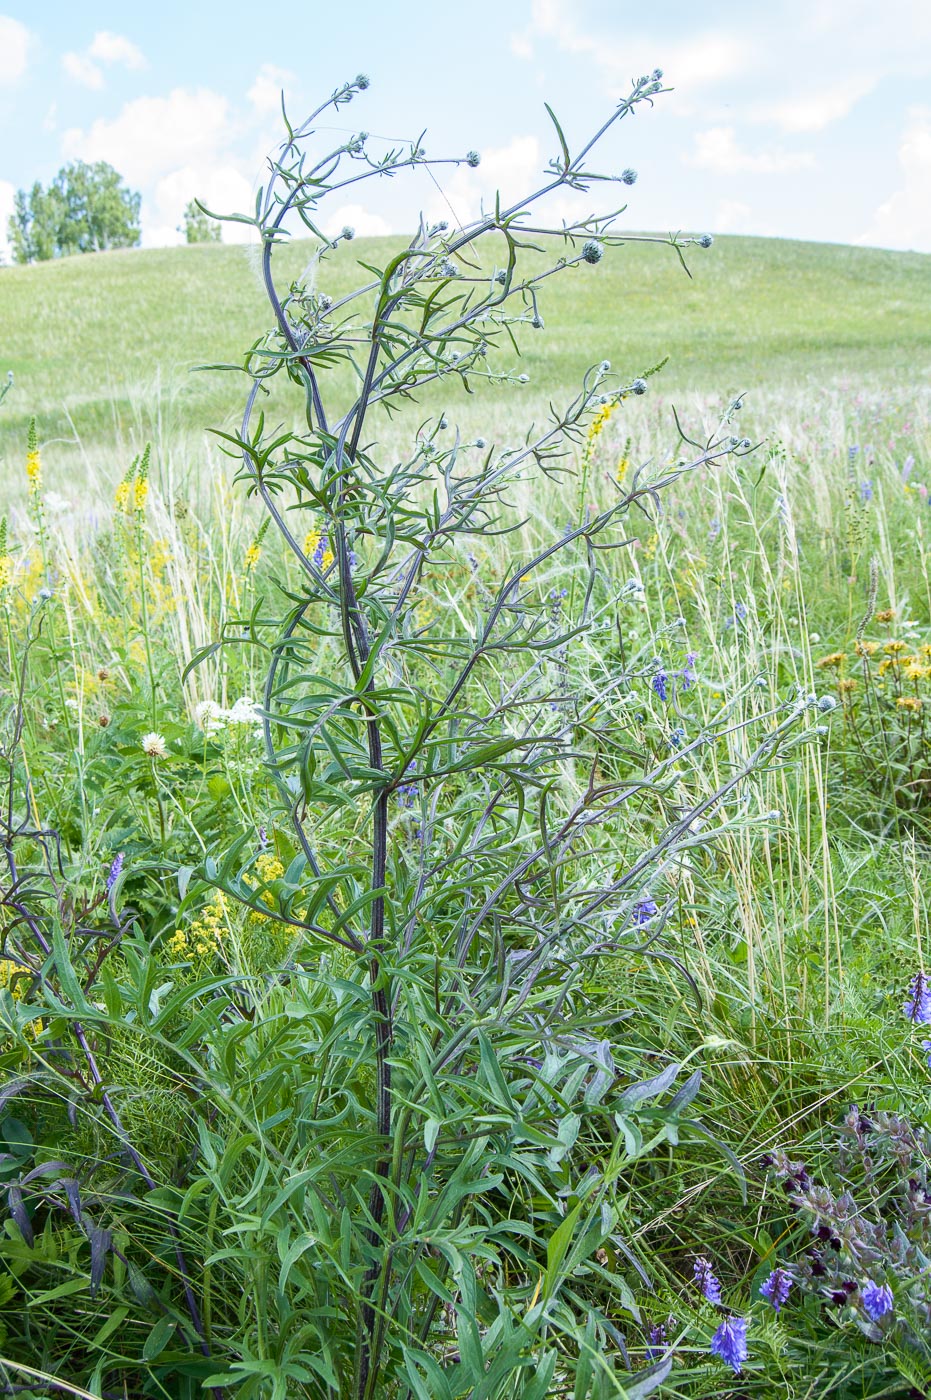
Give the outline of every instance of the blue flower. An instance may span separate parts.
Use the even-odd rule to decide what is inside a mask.
[[[668,674],[663,668],[656,672],[651,681],[651,686],[655,693],[661,701],[666,702],[668,695]]]
[[[894,1301],[892,1293],[887,1285],[877,1285],[873,1280],[867,1280],[860,1289],[860,1299],[865,1312],[875,1322],[894,1310]]]
[[[863,480],[860,485],[860,496],[861,502],[866,503],[870,501],[873,497],[873,487],[871,481],[867,480]]]
[[[696,678],[696,673],[694,668],[694,664],[697,659],[697,653],[689,652],[686,657],[686,661],[683,670],[679,673],[682,685],[682,689],[686,691],[690,689],[695,682]]]
[[[651,919],[655,917],[659,911],[657,903],[653,900],[649,898],[645,898],[637,903],[634,907],[633,914],[633,921],[636,926],[641,927],[649,923]]]
[[[721,1305],[721,1286],[719,1281],[713,1273],[710,1262],[705,1256],[697,1256],[694,1262],[693,1272],[694,1282],[708,1301],[716,1305]]]
[[[709,234],[704,234],[698,238],[698,243],[701,248],[706,249],[711,247],[713,243],[713,236]]]
[[[788,1272],[781,1267],[776,1267],[760,1287],[760,1295],[770,1302],[774,1310],[778,1313],[787,1300],[791,1284],[791,1278]]]
[[[903,1006],[903,1011],[910,1020],[917,1024],[931,1024],[931,989],[924,974],[920,970],[914,977],[911,984],[907,1001]]]
[[[926,1051],[928,1067],[931,1068],[931,1040],[922,1041],[922,1048]]]
[[[710,1352],[732,1367],[735,1373],[739,1373],[743,1363],[747,1359],[748,1351],[746,1336],[747,1324],[745,1319],[733,1316],[725,1319],[714,1334],[710,1346]]]
[[[734,615],[737,620],[741,621],[745,620],[748,614],[747,606],[742,602],[738,602],[735,606]]]

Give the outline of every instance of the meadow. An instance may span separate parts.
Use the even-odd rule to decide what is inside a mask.
[[[618,878],[682,816],[722,791],[628,910],[625,939],[585,962],[583,992],[536,1008],[555,1036],[552,1057],[534,1065],[551,1095],[514,1101],[531,1058],[506,1021],[476,1010],[480,1051],[455,1091],[422,1064],[430,1111],[408,1106],[428,1151],[479,1121],[486,1159],[444,1232],[422,1230],[423,1257],[446,1259],[459,1292],[417,1255],[417,1276],[437,1300],[422,1333],[411,1323],[387,1395],[520,1397],[898,1397],[931,1395],[931,1164],[927,865],[931,826],[931,260],[924,255],[725,237],[688,253],[691,281],[669,250],[634,243],[557,279],[545,298],[546,330],[526,332],[511,367],[530,379],[458,395],[447,383],[368,431],[391,459],[442,413],[470,445],[516,440],[601,359],[632,379],[670,357],[647,391],[605,402],[571,441],[559,473],[521,472],[505,493],[521,530],[454,542],[417,605],[416,629],[473,621],[513,564],[604,512],[633,481],[659,479],[683,457],[682,430],[703,445],[736,395],[746,395],[733,430],[753,443],[677,477],[624,516],[623,547],[601,552],[594,584],[582,550],[552,556],[531,584],[542,693],[567,719],[568,775],[547,792],[554,808],[585,800],[586,782],[642,784],[642,796],[586,848],[586,880]],[[0,1241],[0,1372],[8,1394],[187,1397],[218,1390],[245,1397],[339,1396],[341,1283],[355,1268],[340,1171],[370,1173],[373,1083],[356,1015],[360,979],[342,949],[307,948],[289,872],[300,856],[256,718],[267,671],[263,621],[302,584],[209,428],[235,431],[245,376],[193,367],[238,361],[268,324],[253,264],[243,248],[212,246],[91,256],[0,272],[0,318],[13,385],[0,407],[0,696],[8,858],[3,920],[0,1167],[9,1207]],[[431,821],[451,851],[481,777],[456,777],[446,824],[403,787],[389,818],[391,880],[412,880]],[[356,794],[314,821],[314,844],[335,869],[368,820],[363,778]],[[47,983],[23,940],[45,922],[67,932],[70,983]],[[439,957],[424,929],[407,996],[440,1024]],[[333,259],[326,290],[339,297],[357,261],[385,261],[388,244],[358,239]],[[593,1178],[614,1171],[609,1223],[580,1227]],[[738,1371],[710,1347],[728,1318],[744,1327],[748,1352]],[[336,674],[338,643],[322,624],[311,647],[314,672]],[[313,807],[320,775],[295,769],[291,795]],[[299,242],[282,248],[284,279],[299,277],[309,254]],[[518,684],[505,653],[488,688]],[[192,1287],[203,1331],[191,1333],[183,1302]],[[465,1096],[456,1121],[435,1106],[454,1091]],[[543,926],[547,894],[538,887],[528,906]],[[312,1177],[325,1142],[329,1177]],[[466,1297],[474,1327],[453,1321]],[[437,896],[435,928],[453,915]],[[338,930],[352,911],[340,890]]]

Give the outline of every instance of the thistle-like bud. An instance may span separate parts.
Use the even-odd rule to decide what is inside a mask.
[[[591,264],[596,264],[601,260],[604,254],[604,247],[600,242],[594,239],[589,239],[582,245],[582,256],[585,261]]]

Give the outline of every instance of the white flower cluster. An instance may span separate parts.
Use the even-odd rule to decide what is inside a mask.
[[[241,697],[228,709],[221,706],[212,700],[204,700],[196,705],[193,713],[195,722],[205,735],[216,735],[231,726],[250,725],[260,728],[260,709],[250,697]]]

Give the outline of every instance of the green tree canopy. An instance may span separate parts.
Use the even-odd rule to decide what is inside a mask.
[[[77,161],[63,167],[46,190],[36,181],[30,191],[21,190],[15,195],[14,210],[9,222],[9,234],[14,262],[26,263],[81,253],[133,246],[139,242],[139,219],[141,195],[128,189],[117,171],[106,162],[100,161],[93,164]]]
[[[191,200],[184,209],[183,224],[179,230],[184,233],[188,244],[215,242],[219,242],[221,238],[221,224],[216,220],[211,218],[200,206],[196,200]]]

